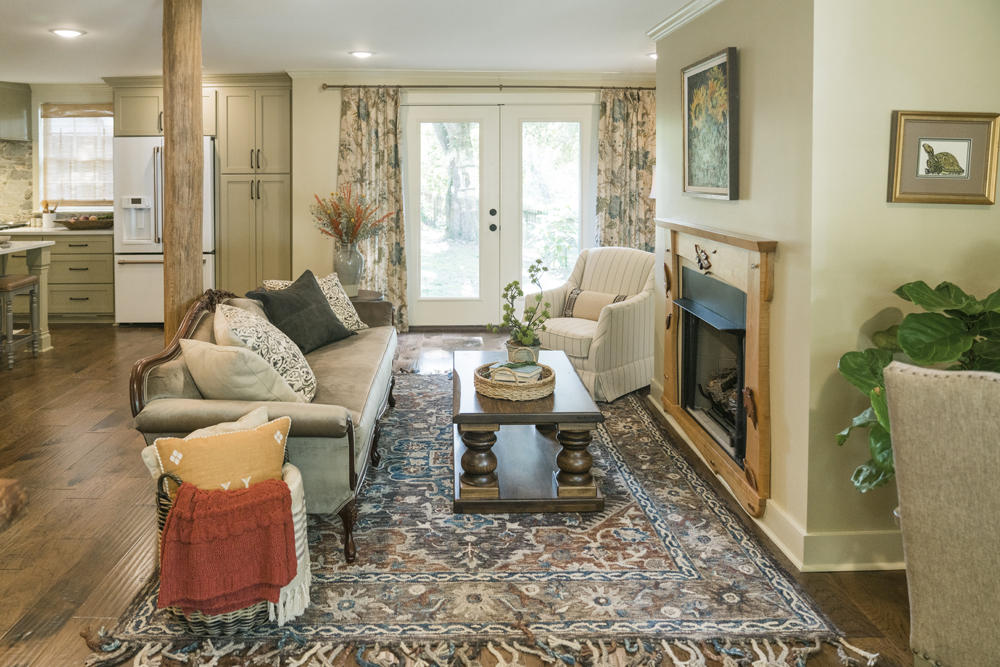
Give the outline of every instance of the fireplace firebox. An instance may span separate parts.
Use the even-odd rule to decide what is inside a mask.
[[[673,302],[682,310],[681,405],[742,469],[746,453],[746,416],[742,393],[745,382],[746,294],[741,290],[685,267],[682,271],[682,297]]]

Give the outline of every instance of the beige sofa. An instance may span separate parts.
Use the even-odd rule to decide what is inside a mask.
[[[370,463],[378,466],[379,420],[389,406],[394,406],[392,364],[398,339],[393,324],[394,308],[390,302],[355,303],[360,318],[370,327],[354,335],[305,355],[317,379],[318,391],[312,403],[254,402],[204,399],[186,367],[179,343],[182,337],[214,343],[213,316],[217,303],[226,303],[265,316],[258,302],[210,289],[188,312],[176,336],[163,352],[136,362],[130,381],[131,404],[136,426],[149,444],[163,436],[184,436],[197,429],[237,419],[257,407],[266,406],[270,420],[287,415],[293,420],[288,440],[288,458],[302,473],[308,509],[311,513],[338,513],[345,526],[345,560],[354,562],[356,554],[352,531],[357,517],[356,494],[363,483]]]

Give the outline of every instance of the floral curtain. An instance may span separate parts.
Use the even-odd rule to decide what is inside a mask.
[[[648,198],[652,181],[652,172],[655,161],[655,90],[602,89],[601,93],[598,146],[597,221],[597,245],[627,247],[653,252],[655,240],[654,202]]]
[[[379,216],[391,211],[396,212],[386,220],[382,233],[358,244],[358,249],[365,256],[366,262],[361,288],[380,291],[396,306],[396,328],[401,332],[408,330],[407,281],[403,211],[402,180],[399,146],[399,127],[400,97],[398,88],[376,87],[345,87],[342,92],[340,140],[338,164],[338,188],[349,184],[371,201],[380,203]]]

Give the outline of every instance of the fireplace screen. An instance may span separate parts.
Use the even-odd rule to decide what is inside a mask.
[[[682,297],[674,302],[683,310],[681,336],[681,405],[742,468],[746,449],[746,416],[743,402],[745,341],[746,296],[743,291],[684,267],[682,274]]]

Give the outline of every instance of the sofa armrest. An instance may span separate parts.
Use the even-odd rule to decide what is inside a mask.
[[[135,418],[135,428],[144,433],[189,433],[195,430],[221,423],[235,421],[256,408],[266,405],[270,421],[286,415],[291,418],[290,437],[318,437],[341,438],[347,436],[352,429],[351,413],[341,406],[306,403],[245,401],[165,398],[149,402]]]
[[[536,305],[541,309],[545,308],[545,303],[550,303],[548,310],[551,318],[557,318],[562,316],[565,306],[566,299],[572,287],[568,282],[558,287],[525,295],[525,308]],[[536,295],[540,295],[542,298],[540,302],[535,300]]]
[[[655,346],[655,302],[652,289],[648,289],[623,301],[605,306],[599,317],[589,355],[598,370],[627,364],[653,355]]]
[[[394,326],[394,314],[395,308],[393,303],[388,301],[359,301],[352,302],[361,320],[370,327],[389,326]]]

